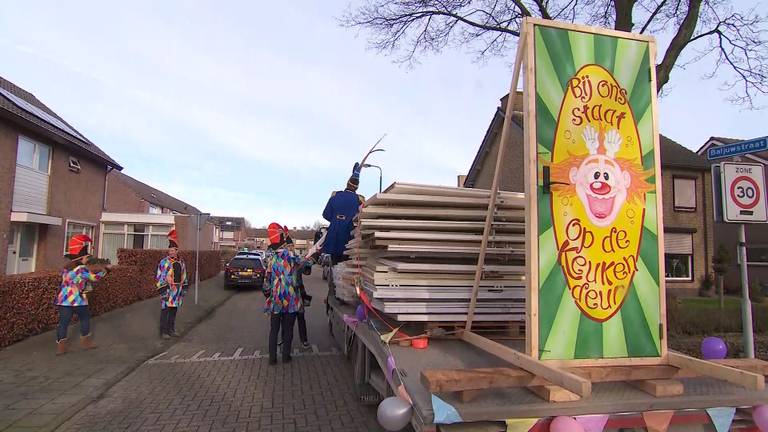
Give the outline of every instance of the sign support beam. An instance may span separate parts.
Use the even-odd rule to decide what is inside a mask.
[[[738,250],[740,261],[740,267],[742,291],[742,316],[743,336],[744,350],[746,358],[754,358],[754,345],[753,324],[751,302],[749,294],[749,287],[747,263],[746,248],[746,243],[745,224],[739,224],[739,239]]]

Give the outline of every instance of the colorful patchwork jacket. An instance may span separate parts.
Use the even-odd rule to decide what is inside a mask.
[[[311,261],[306,260],[292,253],[286,249],[279,249],[273,253],[267,255],[265,266],[266,271],[265,280],[265,290],[268,295],[264,309],[265,313],[292,313],[299,312],[303,306],[300,292],[296,283],[296,272],[302,271],[305,266],[311,265]]]
[[[62,270],[62,282],[60,290],[56,300],[56,305],[63,306],[84,306],[89,305],[85,291],[89,284],[99,281],[106,273],[105,271],[93,273],[84,265],[80,265],[71,270]]]
[[[156,286],[161,294],[161,308],[174,307],[180,307],[188,285],[185,265],[183,261],[179,258],[174,259],[170,257],[166,257],[159,262],[156,274]],[[174,264],[177,264],[177,270],[174,272]]]

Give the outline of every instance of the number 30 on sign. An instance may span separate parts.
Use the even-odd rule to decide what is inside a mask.
[[[766,186],[763,166],[758,164],[730,163],[723,163],[721,167],[722,182],[723,186],[722,193],[724,212],[724,218],[725,222],[754,223],[759,223],[768,221],[766,209]]]

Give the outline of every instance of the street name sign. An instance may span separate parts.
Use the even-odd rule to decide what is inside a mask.
[[[768,212],[766,208],[766,197],[764,167],[759,164],[733,163],[726,162],[721,164],[722,186],[723,216],[724,222],[751,223],[763,223],[768,222]]]
[[[710,147],[707,152],[707,156],[709,160],[714,160],[729,157],[753,153],[768,150],[768,137],[763,137],[727,145],[715,146]]]

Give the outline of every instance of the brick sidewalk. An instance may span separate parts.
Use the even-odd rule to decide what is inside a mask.
[[[316,300],[307,312],[307,321],[312,349],[298,351],[298,335],[295,331],[293,362],[268,366],[267,353],[268,317],[260,311],[264,299],[260,292],[243,292],[226,302],[207,320],[189,333],[178,343],[148,361],[108,391],[97,401],[62,426],[60,431],[299,431],[355,432],[382,431],[376,420],[376,406],[363,406],[355,394],[351,364],[339,351],[329,333],[322,300],[325,294],[324,284],[317,275],[304,278],[309,290]]]
[[[98,349],[86,352],[77,347],[79,329],[77,325],[70,327],[71,352],[61,357],[55,357],[55,333],[51,331],[30,338],[0,350],[0,430],[41,431],[53,430],[88,405],[145,361],[167,349],[174,341],[161,341],[158,336],[159,299],[152,298],[97,317],[91,321]],[[235,293],[223,289],[223,279],[221,275],[200,283],[199,305],[195,305],[190,295],[179,313],[177,326],[179,331],[186,332]]]
[[[288,365],[269,366],[266,359],[256,359],[146,364],[107,392],[103,398],[59,429],[67,432],[84,431],[272,431],[355,432],[380,430],[370,407],[362,406],[352,391],[353,385],[350,369],[343,357],[338,354],[326,356],[309,356],[297,357]]]

